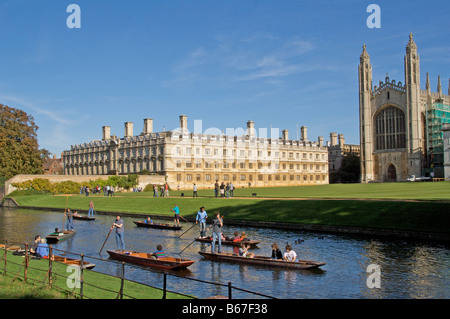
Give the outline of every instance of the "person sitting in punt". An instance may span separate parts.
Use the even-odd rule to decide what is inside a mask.
[[[279,248],[278,244],[274,243],[273,245],[272,243],[272,259],[282,260],[283,259],[283,255],[280,249]]]
[[[243,240],[237,231],[234,232],[233,242],[239,242]]]
[[[292,249],[291,245],[287,244],[289,245],[286,245],[286,253],[285,251],[283,260],[290,262],[295,262],[297,257],[297,254]]]
[[[40,245],[39,243],[36,249],[36,257],[41,258],[48,258],[49,254],[49,247],[44,238],[42,238],[41,241]]]
[[[253,253],[249,253],[248,250],[250,247],[250,245],[246,245],[243,243],[241,243],[239,250],[239,256],[244,257],[253,258],[254,256],[254,254]]]
[[[153,222],[149,216],[145,222],[147,224],[153,224]]]
[[[55,231],[49,235],[56,236],[60,236],[64,234],[57,228],[55,228]]]
[[[154,259],[158,259],[166,257],[165,256],[165,254],[163,250],[162,245],[157,245],[157,250],[152,254],[152,258]]]
[[[244,230],[243,232],[242,230],[241,235],[242,241],[250,241],[249,237],[248,239],[247,236],[247,235]]]

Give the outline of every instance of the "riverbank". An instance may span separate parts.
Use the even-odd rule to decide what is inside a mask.
[[[7,252],[7,275],[4,277],[4,261],[0,270],[0,299],[75,299],[79,298],[80,288],[68,287],[68,279],[63,278],[71,275],[67,271],[67,265],[56,262],[52,263],[52,269],[53,279],[51,288],[41,282],[48,281],[47,272],[49,265],[48,260],[30,259],[27,274],[27,282],[24,282],[23,275],[23,267],[24,257],[12,255],[12,252]],[[121,278],[89,270],[83,270],[83,298],[88,299],[117,299],[118,293],[121,288]],[[163,295],[163,290],[145,285],[125,279],[123,285],[124,299],[162,299]],[[166,299],[195,299],[195,297],[185,295],[172,292],[167,292]],[[0,250],[0,257],[4,255],[4,250]]]
[[[230,212],[225,219],[227,225],[239,225],[274,228],[363,235],[370,236],[381,236],[427,240],[449,241],[450,228],[450,213],[448,203],[443,201],[379,200],[311,199],[294,199],[222,198],[212,198],[208,197],[192,198],[183,197],[153,198],[150,193],[130,193],[123,196],[109,197],[98,195],[87,197],[81,195],[65,196],[41,195],[15,196],[14,198],[21,208],[28,208],[61,211],[68,207],[75,211],[87,213],[89,200],[93,200],[96,212],[100,214],[131,216],[138,218],[144,218],[148,216],[155,218],[172,219],[173,214],[171,210],[175,205],[179,206],[182,216],[191,222],[195,220],[196,213],[202,205],[211,217],[216,210],[222,213]]]

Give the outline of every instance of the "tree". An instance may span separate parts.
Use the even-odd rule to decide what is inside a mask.
[[[360,179],[360,157],[354,154],[350,154],[343,157],[342,164],[338,171],[330,176],[330,183],[358,183]]]
[[[49,154],[48,150],[39,149],[37,134],[38,127],[35,123],[33,117],[22,110],[16,109],[0,104],[0,175],[8,179],[18,174],[42,174],[44,160]]]

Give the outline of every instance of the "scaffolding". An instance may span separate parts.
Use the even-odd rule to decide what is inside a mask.
[[[429,163],[431,167],[439,166],[443,166],[443,133],[442,128],[443,124],[450,123],[450,105],[446,104],[445,105],[442,100],[429,104],[427,109],[426,116],[427,149],[429,152]]]

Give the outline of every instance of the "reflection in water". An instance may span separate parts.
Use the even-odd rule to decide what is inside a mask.
[[[211,261],[202,258],[197,251],[210,251],[210,244],[194,242],[194,238],[198,235],[198,229],[194,228],[179,238],[178,237],[192,225],[182,222],[183,231],[161,230],[135,227],[132,218],[124,217],[126,249],[144,252],[154,252],[159,243],[168,255],[197,261],[186,270],[169,272],[180,276],[220,283],[226,285],[231,282],[233,286],[279,298],[450,298],[449,288],[450,282],[450,252],[449,247],[437,244],[399,240],[385,240],[339,235],[309,233],[304,231],[290,231],[227,226],[225,235],[231,235],[235,231],[245,231],[249,238],[262,241],[257,248],[252,250],[256,255],[270,256],[272,243],[278,243],[283,252],[287,242],[292,245],[300,259],[327,262],[325,266],[315,271],[274,269],[268,267]],[[108,259],[107,249],[116,249],[115,235],[113,230],[100,256],[99,251],[116,216],[100,216],[93,222],[74,220],[77,234],[72,238],[57,244],[56,249],[86,254],[86,260],[97,264],[95,271],[120,276],[122,271],[122,264],[107,262],[99,259],[89,260],[89,257]],[[32,242],[36,233],[45,236],[63,225],[62,213],[57,213],[20,209],[0,209],[0,240],[19,243]],[[227,287],[207,284],[170,276],[168,276],[168,289],[203,298],[215,295],[227,295]],[[124,268],[126,278],[157,287],[162,287],[163,276],[161,271],[128,265]],[[366,271],[370,264],[378,264],[381,269],[381,288],[369,289],[366,283],[369,275]],[[260,297],[233,289],[233,298],[260,298]],[[223,252],[233,252],[233,247],[223,246]]]

